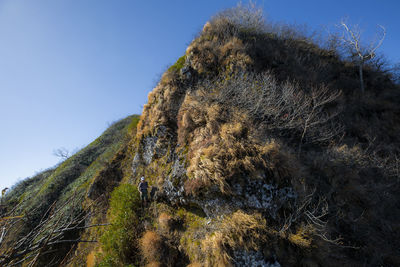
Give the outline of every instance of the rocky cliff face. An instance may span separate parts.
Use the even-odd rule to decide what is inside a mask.
[[[192,266],[299,266],[324,266],[378,264],[394,265],[398,261],[394,246],[385,246],[383,241],[394,233],[399,202],[394,190],[398,185],[392,168],[396,161],[388,156],[390,150],[370,141],[375,138],[386,140],[388,135],[380,130],[387,123],[376,107],[377,102],[389,100],[374,88],[383,86],[371,80],[370,96],[354,97],[356,75],[354,66],[347,66],[331,51],[322,49],[302,39],[288,38],[239,25],[223,15],[206,24],[199,37],[193,41],[182,58],[165,73],[156,88],[150,93],[138,126],[135,155],[132,162],[132,183],[137,183],[139,177],[145,176],[157,190],[151,212],[155,225],[153,230],[168,242],[172,242]],[[160,216],[168,216],[169,220],[181,223],[183,228],[166,233],[161,226]],[[384,107],[386,115],[395,117],[399,110],[391,104]],[[398,151],[398,136],[391,135],[393,151]],[[394,92],[390,81],[386,80],[386,92]],[[384,221],[386,225],[385,230],[375,228]],[[358,129],[354,127],[355,118],[361,119]],[[384,245],[391,253],[378,248],[376,244]],[[381,201],[386,208],[378,208],[375,201]],[[367,153],[369,145],[374,152],[373,158]],[[148,258],[147,263],[164,260]],[[377,131],[370,133],[371,122]],[[384,191],[388,198],[377,196]],[[379,242],[371,245],[370,238]],[[385,157],[387,165],[381,165]]]

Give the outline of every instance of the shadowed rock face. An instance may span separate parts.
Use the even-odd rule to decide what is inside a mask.
[[[366,256],[371,264],[380,261],[376,252],[373,256],[368,253],[374,246],[355,228],[372,230],[378,239],[393,231],[388,228],[384,231],[372,229],[365,220],[362,225],[354,226],[354,212],[361,216],[360,205],[374,213],[376,209],[356,202],[366,196],[361,188],[367,187],[374,191],[374,176],[381,175],[386,182],[389,177],[383,166],[373,168],[374,162],[364,154],[343,147],[344,142],[354,144],[360,141],[358,130],[354,130],[354,118],[369,120],[356,112],[354,107],[341,105],[348,101],[362,105],[357,98],[348,95],[351,85],[358,78],[350,75],[350,69],[334,55],[318,47],[299,40],[287,41],[269,33],[263,34],[247,31],[230,36],[228,31],[222,34],[215,29],[223,26],[210,23],[187,49],[185,56],[169,69],[149,97],[149,102],[144,109],[138,131],[132,166],[134,184],[141,175],[146,176],[157,189],[155,201],[171,208],[171,217],[180,215],[183,225],[176,237],[165,237],[171,242],[179,243],[180,250],[194,263],[201,262],[206,265],[265,266],[313,266],[358,265]],[[194,222],[185,217],[182,210],[200,217]],[[267,222],[260,229],[256,227],[259,214]],[[237,227],[229,218],[241,218],[242,229]],[[311,61],[326,67],[320,69],[310,68]],[[363,183],[356,177],[367,172],[365,179],[371,181]],[[361,247],[363,252],[356,255],[350,251]],[[379,169],[373,176],[366,170]],[[397,262],[394,258],[386,257],[386,262]],[[350,134],[341,139],[337,137],[345,132]],[[376,136],[384,137],[385,133],[377,131]],[[314,116],[317,112],[321,116],[319,121]],[[371,221],[381,220],[373,215]],[[372,106],[363,106],[373,112]],[[240,217],[241,211],[248,215]],[[378,124],[386,122],[373,120]],[[396,136],[396,150],[399,142]],[[338,71],[343,73],[338,79]]]
[[[268,260],[264,259],[264,255],[259,251],[234,251],[234,255],[233,257],[235,261],[235,266],[241,266],[262,267],[279,267],[281,266],[278,261],[274,260],[266,261]]]

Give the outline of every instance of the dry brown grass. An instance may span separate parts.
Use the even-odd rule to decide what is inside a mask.
[[[266,222],[261,214],[247,214],[240,210],[228,216],[226,216],[219,226],[219,230],[208,235],[206,237],[202,242],[202,250],[205,255],[205,266],[232,266],[231,257],[229,254],[230,249],[235,249],[256,250],[260,249],[260,244],[266,241]]]
[[[195,70],[200,74],[206,74],[212,76],[221,71],[227,71],[231,73],[242,70],[247,70],[252,65],[253,61],[248,54],[245,46],[242,41],[235,36],[225,40],[221,40],[215,35],[205,33],[197,39],[193,41],[186,51],[188,57],[194,70]]]
[[[200,74],[206,74],[212,76],[221,71],[226,71],[230,73],[242,70],[247,70],[254,62],[248,54],[246,45],[238,37],[239,28],[235,23],[226,17],[222,16],[221,17],[215,18],[210,22],[207,22],[204,26],[200,36],[194,40],[186,50],[186,54],[190,60],[192,68]]]
[[[314,233],[313,227],[310,225],[301,225],[294,234],[289,234],[288,239],[290,242],[298,246],[302,247],[307,248],[311,246],[313,240],[312,237]]]
[[[207,123],[206,118],[206,114],[198,101],[194,97],[190,95],[186,95],[182,105],[180,108],[177,119],[178,130],[177,135],[178,133],[178,143],[183,146],[191,142],[193,134],[193,131],[201,125],[205,125]]]
[[[202,245],[202,249],[206,255],[205,260],[205,265],[208,266],[220,266],[218,267],[232,266],[231,257],[228,253],[228,248],[224,242],[226,238],[222,232],[215,232],[203,239]]]
[[[146,267],[159,267],[163,266],[160,262],[156,261],[153,261],[151,262],[147,264],[146,263]]]
[[[211,40],[207,38],[202,38],[194,42],[190,47],[188,56],[189,56],[191,62],[191,66],[200,74],[205,74],[215,72],[219,66],[218,49],[217,44]]]
[[[243,71],[247,69],[252,65],[253,61],[249,56],[246,51],[246,49],[241,39],[234,37],[233,38],[220,47],[219,51],[220,61],[225,69],[230,73],[238,72],[239,71]]]
[[[176,117],[177,112],[179,107],[180,98],[182,94],[181,90],[187,90],[183,89],[176,84],[177,79],[176,74],[172,74],[167,71],[162,77],[161,81],[159,83],[148,95],[148,103],[144,105],[142,114],[137,128],[137,132],[136,136],[140,141],[140,138],[144,136],[152,133],[156,127],[160,125],[167,126],[170,119]]]
[[[292,176],[296,165],[294,159],[274,140],[263,142],[254,138],[253,133],[257,131],[251,123],[251,119],[244,113],[232,107],[213,101],[203,101],[214,93],[199,90],[194,94],[187,95],[178,114],[178,143],[182,146],[188,146],[188,158],[189,166],[186,172],[189,178],[185,183],[185,192],[191,194],[197,194],[202,188],[206,188],[212,185],[217,185],[222,193],[230,193],[230,184],[235,179],[250,175],[256,177],[263,173],[267,172],[267,177],[274,180],[277,184],[287,183],[288,178]]]
[[[242,40],[241,40],[236,37],[234,37],[222,46],[220,48],[220,53],[225,56],[234,56],[238,54],[239,53],[243,53],[245,48],[245,47]]]
[[[221,226],[224,234],[224,243],[227,243],[230,247],[235,248],[243,248],[247,250],[258,250],[260,242],[265,241],[266,222],[262,215],[257,213],[253,214],[247,214],[240,210],[230,216],[226,216]]]
[[[155,232],[151,231],[147,231],[140,240],[139,243],[140,243],[140,247],[143,257],[150,262],[154,261],[158,261],[161,259],[163,250],[163,243],[161,237]]]
[[[161,93],[162,94],[163,89],[161,85],[157,85],[148,95],[148,102],[144,105],[142,114],[139,122],[137,128],[138,129],[137,133],[137,137],[139,138],[144,135],[149,133],[151,130],[156,124],[160,119],[161,115],[160,105],[158,100]]]
[[[158,218],[158,222],[159,226],[162,231],[170,231],[171,228],[172,218],[170,215],[164,212],[160,214]]]
[[[86,262],[86,266],[89,267],[94,267],[96,262],[96,256],[95,258],[96,252],[97,251],[92,251],[87,255]]]
[[[197,150],[193,151],[193,156],[189,159],[188,176],[192,178],[188,180],[187,189],[194,189],[199,186],[217,184],[223,193],[230,193],[229,181],[235,177],[242,176],[251,174],[255,176],[260,172],[268,170],[271,177],[274,177],[278,183],[291,175],[293,167],[289,165],[291,161],[287,155],[282,151],[278,143],[272,141],[262,144],[258,144],[248,138],[248,128],[238,121],[231,123],[227,123],[222,125],[218,134],[211,137],[210,141],[202,147],[198,147]]]

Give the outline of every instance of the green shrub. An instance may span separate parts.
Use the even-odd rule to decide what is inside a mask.
[[[131,264],[125,265],[118,264],[116,259],[109,255],[105,257],[104,257],[101,263],[97,264],[96,267],[113,267],[118,266],[129,267],[133,267],[135,266]]]
[[[112,267],[116,265],[116,259],[109,255],[108,255],[104,257],[100,263],[95,266],[97,267]]]
[[[111,224],[101,238],[102,248],[104,252],[104,257],[102,261],[98,266],[121,266],[125,263],[130,263],[134,261],[135,257],[135,253],[137,246],[137,228],[139,221],[138,213],[140,208],[140,199],[138,190],[135,186],[128,184],[121,184],[111,193],[110,206],[109,211],[107,215],[108,219]]]
[[[176,63],[175,64],[169,67],[168,71],[172,72],[176,72],[180,71],[183,67],[186,60],[186,55],[185,55],[181,57],[176,61]]]

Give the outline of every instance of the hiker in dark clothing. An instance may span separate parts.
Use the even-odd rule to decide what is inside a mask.
[[[138,190],[139,190],[141,197],[142,205],[143,207],[143,201],[145,205],[147,205],[148,199],[148,184],[144,177],[141,177],[141,181],[138,186]]]

